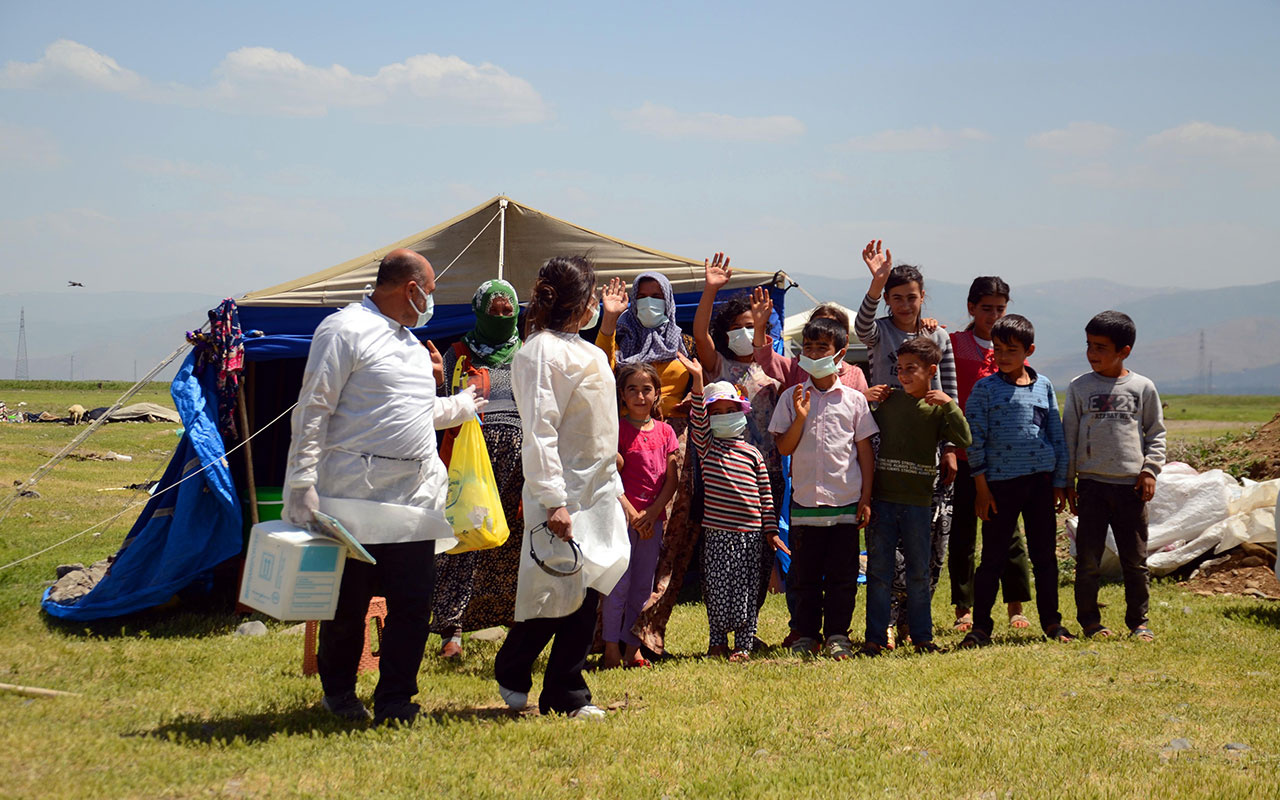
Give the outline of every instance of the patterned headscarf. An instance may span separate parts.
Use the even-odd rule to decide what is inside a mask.
[[[475,362],[483,366],[500,366],[510,362],[521,345],[517,325],[519,309],[516,291],[509,282],[497,278],[482,283],[473,295],[472,306],[476,321],[473,329],[461,337],[471,352]],[[488,313],[494,296],[503,295],[511,302],[512,316],[499,316]]]
[[[630,290],[630,305],[619,319],[617,325],[618,363],[648,363],[670,361],[679,353],[688,356],[681,330],[676,321],[676,306],[670,282],[665,275],[657,272],[643,272],[635,279]],[[643,280],[654,280],[661,286],[666,306],[667,321],[661,326],[652,329],[642,326],[636,314],[637,287]]]

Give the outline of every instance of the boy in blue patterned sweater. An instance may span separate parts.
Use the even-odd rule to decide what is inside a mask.
[[[1025,363],[1034,350],[1034,327],[1025,317],[1009,314],[992,326],[994,356],[999,372],[977,381],[964,408],[973,438],[967,453],[977,492],[976,515],[983,521],[981,562],[974,579],[974,627],[960,645],[965,648],[989,645],[993,626],[991,612],[1019,515],[1023,520],[1034,577],[1037,612],[1046,638],[1067,642],[1075,637],[1062,625],[1058,602],[1058,569],[1056,551],[1056,513],[1065,507],[1068,454],[1053,384]]]

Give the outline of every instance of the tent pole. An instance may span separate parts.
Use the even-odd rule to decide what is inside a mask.
[[[505,215],[508,202],[507,197],[499,198],[500,218],[499,247],[498,254],[497,277],[503,279],[505,248]]]
[[[245,460],[246,468],[246,479],[249,498],[249,505],[251,522],[255,525],[260,521],[252,454],[252,450],[243,378],[247,376],[247,372],[240,382],[238,388],[238,413],[244,439]]]

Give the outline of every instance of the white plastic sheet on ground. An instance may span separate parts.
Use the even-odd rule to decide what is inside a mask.
[[[1220,553],[1247,542],[1276,546],[1276,508],[1280,479],[1259,483],[1246,479],[1242,484],[1222,470],[1212,470],[1200,473],[1185,463],[1175,462],[1167,465],[1159,477],[1154,497],[1148,505],[1149,534],[1147,563],[1152,575],[1164,575],[1210,551]],[[1102,571],[1105,578],[1120,579],[1121,571],[1113,536],[1108,531],[1107,548],[1103,558]],[[1066,522],[1073,557],[1075,552],[1076,517]]]

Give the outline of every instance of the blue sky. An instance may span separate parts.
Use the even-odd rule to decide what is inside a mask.
[[[882,5],[674,4],[619,10],[597,4],[381,4],[371,8],[315,4],[23,4],[0,2],[0,258],[8,292],[53,290],[72,277],[95,289],[185,289],[236,295],[335,264],[446,219],[498,193],[604,232],[695,257],[723,248],[740,266],[866,279],[857,253],[869,237],[884,237],[899,259],[921,263],[927,276],[954,282],[996,272],[1015,284],[1093,275],[1135,285],[1220,286],[1276,280],[1280,201],[1280,5],[1273,3],[930,3]]]

